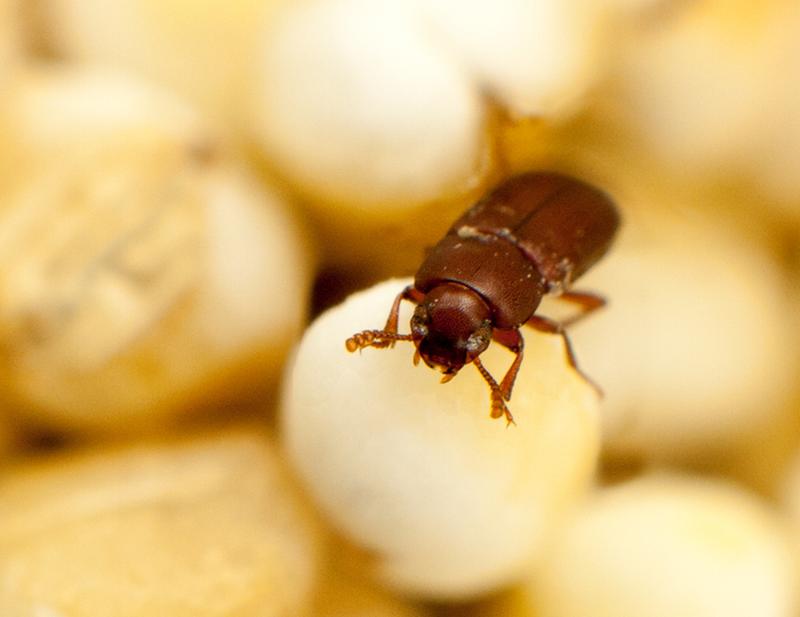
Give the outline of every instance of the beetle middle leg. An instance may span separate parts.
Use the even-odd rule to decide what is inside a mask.
[[[571,367],[589,384],[594,388],[602,398],[603,392],[601,388],[579,368],[571,343],[563,324],[549,318],[538,315],[533,315],[526,324],[541,332],[561,335],[564,343],[567,359]]]
[[[390,312],[383,330],[365,330],[355,334],[346,340],[346,349],[351,352],[370,346],[378,348],[392,347],[397,340],[412,340],[411,335],[402,335],[397,333],[398,326],[400,303],[405,299],[417,304],[422,301],[424,296],[410,284],[397,295],[392,305]]]
[[[580,312],[573,316],[560,322],[562,327],[567,327],[576,323],[597,310],[605,306],[607,302],[605,298],[592,292],[574,291],[565,291],[558,296],[558,299],[578,305],[580,308]]]

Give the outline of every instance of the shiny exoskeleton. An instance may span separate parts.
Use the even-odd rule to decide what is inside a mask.
[[[349,352],[369,346],[386,347],[400,339],[416,343],[415,365],[421,357],[427,365],[443,371],[442,382],[448,381],[466,364],[473,362],[491,388],[491,417],[514,420],[505,402],[511,398],[513,385],[522,360],[524,343],[519,328],[526,324],[542,331],[559,334],[564,338],[568,362],[578,369],[564,327],[606,303],[599,295],[571,290],[569,286],[607,252],[621,220],[614,204],[602,191],[575,179],[555,173],[526,173],[506,180],[463,214],[428,255],[415,276],[415,281],[396,297],[383,330],[365,330],[346,340]],[[498,384],[477,358],[494,339],[517,355],[502,381]],[[551,293],[582,307],[576,318],[561,323],[535,313],[543,296]],[[398,312],[403,298],[417,305],[411,318],[411,334],[398,334]]]

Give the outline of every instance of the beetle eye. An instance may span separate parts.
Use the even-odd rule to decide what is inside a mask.
[[[468,339],[466,343],[466,350],[471,353],[478,351],[485,343],[483,338],[477,333],[473,333]]]
[[[479,329],[478,329],[469,336],[466,342],[466,351],[472,354],[477,354],[487,348],[491,339],[492,331],[491,325],[487,322],[484,322]]]
[[[427,327],[428,315],[424,307],[418,306],[415,310],[410,322],[412,333],[415,338],[425,338],[428,334],[428,325]]]
[[[412,321],[411,326],[412,332],[415,337],[424,338],[428,333],[428,328],[425,324],[420,322]]]

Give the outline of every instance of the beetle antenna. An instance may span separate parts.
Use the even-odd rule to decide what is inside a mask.
[[[401,334],[384,330],[365,330],[355,334],[346,340],[345,344],[348,351],[353,352],[370,346],[379,348],[383,348],[389,346],[393,346],[396,341],[413,341],[412,334]]]
[[[499,418],[504,415],[508,425],[512,424],[516,425],[512,415],[505,403],[503,393],[496,381],[477,358],[473,358],[473,363],[481,374],[490,387],[491,391],[491,409],[490,416],[493,418]]]

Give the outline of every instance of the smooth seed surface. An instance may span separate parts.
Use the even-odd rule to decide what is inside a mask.
[[[526,354],[509,406],[516,419],[516,427],[490,418],[490,390],[474,367],[466,366],[451,382],[441,385],[438,374],[424,365],[413,367],[414,346],[403,341],[388,349],[368,348],[350,355],[344,341],[357,330],[382,324],[395,296],[408,282],[394,279],[359,293],[319,317],[307,331],[287,375],[283,405],[283,437],[289,457],[329,521],[374,556],[377,575],[392,587],[430,598],[465,598],[489,591],[518,577],[527,565],[539,558],[546,540],[570,508],[583,495],[596,463],[598,433],[597,398],[593,389],[567,366],[561,338],[526,331]],[[480,357],[498,379],[509,365],[513,356],[494,345]],[[406,331],[411,309],[407,305],[401,313],[401,331]]]

